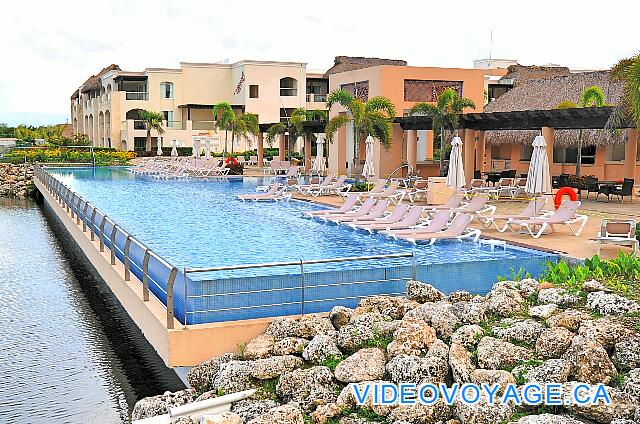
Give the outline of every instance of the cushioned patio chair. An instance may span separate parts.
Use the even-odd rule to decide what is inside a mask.
[[[597,254],[600,254],[600,249],[602,244],[613,244],[625,246],[632,246],[634,255],[637,255],[639,243],[636,237],[636,221],[632,219],[602,219],[601,228],[597,238]]]

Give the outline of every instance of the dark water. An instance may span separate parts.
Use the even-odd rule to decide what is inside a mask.
[[[45,207],[32,201],[18,201],[0,197],[0,423],[113,423],[128,422],[131,410],[136,401],[143,397],[183,388],[182,383],[174,373],[167,369],[92,268],[73,245],[60,236],[65,231]]]

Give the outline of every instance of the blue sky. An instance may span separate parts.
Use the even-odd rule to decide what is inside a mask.
[[[460,0],[454,3],[400,0],[382,3],[367,1],[325,1],[321,2],[271,1],[216,2],[201,0],[176,0],[46,1],[22,0],[3,3],[0,45],[4,62],[0,66],[0,122],[38,124],[63,123],[68,119],[70,94],[87,78],[112,62],[127,70],[141,70],[147,67],[178,67],[180,62],[209,62],[249,59],[304,61],[313,69],[327,69],[337,54],[405,59],[410,65],[471,67],[474,59],[488,57],[490,49],[490,31],[493,31],[493,57],[518,59],[522,64],[560,64],[576,68],[605,68],[640,49],[635,31],[640,3],[633,1],[540,1],[524,3],[498,0],[487,2]]]

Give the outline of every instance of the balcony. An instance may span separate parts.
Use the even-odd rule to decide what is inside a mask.
[[[186,129],[186,121],[166,121],[166,127],[167,129],[178,130],[182,130]]]
[[[141,92],[127,91],[126,94],[126,100],[134,100],[147,101],[148,99],[148,92]]]
[[[215,121],[192,121],[192,129],[195,130],[211,130],[215,129]]]
[[[306,97],[306,102],[309,103],[314,102],[318,102],[325,103],[327,99],[327,95],[325,94],[307,94]]]

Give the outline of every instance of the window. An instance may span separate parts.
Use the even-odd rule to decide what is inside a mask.
[[[173,97],[173,83],[169,82],[163,82],[160,84],[161,98],[166,99],[174,98]]]
[[[288,123],[286,122],[288,122],[291,115],[295,110],[294,108],[280,108],[280,122]]]
[[[280,79],[280,96],[297,96],[297,80],[293,78],[289,77],[285,77]]]
[[[249,97],[252,98],[258,98],[259,96],[259,86],[257,85],[249,85]]]
[[[172,127],[173,125],[173,111],[162,111],[163,117],[164,115],[164,120],[167,121],[167,125],[168,127]]]
[[[363,81],[358,81],[354,84],[355,83],[341,84],[340,89],[347,92],[353,96],[360,99],[364,101],[368,101],[369,87],[369,80]]]
[[[553,152],[553,162],[556,163],[573,164],[577,163],[577,147],[561,147],[554,147]],[[581,160],[581,164],[586,165],[591,165],[595,163],[595,146],[586,146],[582,148],[581,153],[582,155]]]
[[[606,161],[617,162],[621,162],[625,160],[625,145],[611,145],[607,147],[606,154]]]
[[[523,161],[530,161],[532,156],[533,150],[533,146],[530,144],[523,144],[522,146],[521,144],[520,160]]]

